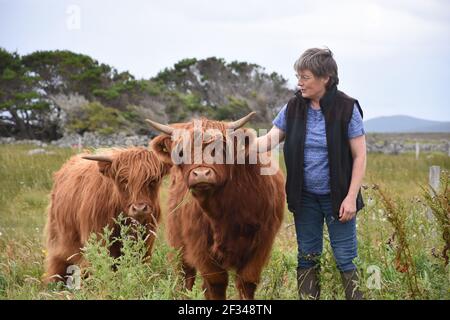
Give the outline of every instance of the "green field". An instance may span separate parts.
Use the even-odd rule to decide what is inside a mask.
[[[70,289],[57,285],[46,287],[42,284],[43,262],[46,253],[43,244],[43,230],[52,182],[52,175],[76,150],[47,148],[55,154],[28,156],[27,151],[35,147],[30,145],[0,145],[0,299],[203,299],[201,280],[197,279],[193,292],[187,292],[183,289],[175,252],[166,245],[162,225],[159,232],[151,262],[147,264],[139,263],[140,244],[130,242],[125,244],[125,256],[116,272],[110,271],[110,261],[104,249],[94,241],[89,244],[86,254],[92,270],[90,276],[81,282],[81,289]],[[444,246],[443,230],[449,230],[448,212],[440,212],[444,219],[427,218],[427,206],[421,186],[427,186],[429,166],[436,165],[448,171],[450,167],[450,157],[444,154],[422,154],[418,161],[413,154],[393,155],[369,154],[363,193],[367,206],[358,215],[359,256],[356,263],[361,271],[360,286],[368,299],[450,299],[450,268],[440,254]],[[272,253],[270,262],[264,270],[256,295],[256,299],[296,299],[296,243],[292,215],[286,210],[285,218]],[[343,299],[344,295],[327,237],[322,262],[322,299]],[[237,298],[232,275],[227,297]],[[163,214],[166,206],[167,180],[162,189]],[[448,190],[446,196],[439,197],[448,211]],[[380,270],[379,287],[376,276],[372,270]],[[384,199],[377,187],[385,194]]]

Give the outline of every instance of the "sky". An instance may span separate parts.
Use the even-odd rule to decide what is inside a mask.
[[[90,0],[0,0],[0,47],[24,55],[39,50],[67,50],[88,55],[121,71],[129,71],[137,78],[149,78],[184,58],[202,59],[213,56],[223,58],[228,62],[236,60],[259,64],[268,72],[277,72],[284,76],[293,90],[296,85],[293,63],[308,48],[325,46],[331,49],[338,64],[340,81],[339,89],[358,100],[363,108],[365,120],[376,117],[402,114],[430,120],[450,121],[450,104],[446,96],[450,88],[450,1],[446,0],[269,0],[229,0],[225,1],[207,0],[176,1],[172,0],[122,1]]]

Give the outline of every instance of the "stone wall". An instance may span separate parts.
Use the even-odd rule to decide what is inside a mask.
[[[13,143],[20,144],[33,144],[39,147],[45,147],[49,145],[60,147],[78,147],[81,142],[81,148],[88,147],[98,148],[101,147],[110,147],[114,146],[118,147],[135,146],[147,146],[151,137],[144,135],[140,135],[127,136],[124,132],[106,136],[92,133],[86,133],[82,136],[75,134],[67,135],[58,140],[48,143],[37,140],[16,140],[13,138],[0,138],[0,144],[9,144]],[[391,137],[380,139],[373,139],[368,135],[367,142],[367,151],[388,154],[411,153],[415,153],[416,149],[416,142],[409,139],[404,139]],[[440,152],[449,154],[450,142],[448,139],[437,139],[432,141],[420,141],[420,152]]]
[[[86,133],[83,135],[73,134],[65,136],[58,140],[53,141],[49,143],[36,140],[16,140],[13,138],[0,138],[0,144],[9,144],[13,143],[20,144],[33,144],[40,147],[45,147],[49,145],[60,147],[79,147],[80,143],[82,147],[91,147],[95,148],[104,147],[112,147],[141,146],[147,146],[150,140],[149,136],[138,135],[128,136],[122,133],[115,134],[106,136],[92,133]]]
[[[392,141],[384,140],[386,141],[375,143],[367,142],[367,152],[375,152],[387,154],[410,153],[408,152],[416,153],[416,142],[407,142],[400,140],[396,140]],[[420,152],[439,152],[448,153],[450,146],[450,142],[445,140],[439,141],[423,143],[419,142],[419,148]]]

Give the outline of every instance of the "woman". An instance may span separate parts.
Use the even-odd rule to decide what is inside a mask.
[[[338,78],[337,65],[329,49],[312,48],[305,51],[294,64],[299,90],[281,110],[274,120],[272,129],[265,135],[258,138],[257,143],[258,150],[271,149],[280,141],[284,141],[284,153],[287,173],[286,190],[289,210],[294,213],[295,224],[298,246],[298,262],[297,275],[299,296],[319,298],[320,290],[318,278],[319,260],[323,247],[323,225],[325,220],[337,265],[341,273],[347,299],[362,299],[362,295],[356,285],[358,281],[356,267],[352,261],[357,255],[356,222],[356,212],[364,206],[361,195],[360,189],[366,166],[366,148],[361,109],[358,101],[337,90]]]

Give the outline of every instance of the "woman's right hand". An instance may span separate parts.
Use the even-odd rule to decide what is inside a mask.
[[[277,127],[273,126],[270,131],[266,134],[257,138],[256,143],[251,147],[256,148],[257,148],[258,152],[261,153],[269,151],[273,149],[274,148],[285,139],[285,132]]]

